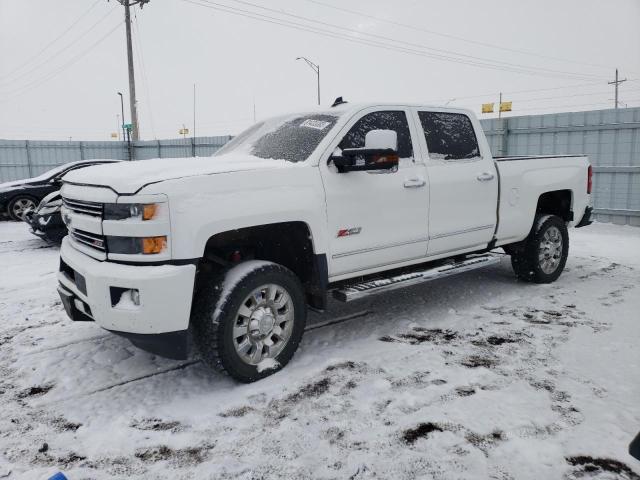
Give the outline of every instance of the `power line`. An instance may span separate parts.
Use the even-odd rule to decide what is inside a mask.
[[[28,76],[41,67],[49,63],[76,44],[80,40],[90,33],[94,31],[96,27],[109,17],[115,10],[110,10],[96,22],[93,24],[79,36],[62,48],[48,57],[43,61],[9,81],[9,83],[14,83],[23,78]]]
[[[87,49],[74,57],[68,62],[64,64],[43,78],[37,80],[27,84],[13,91],[5,92],[2,94],[6,95],[10,95],[13,99],[36,88],[52,79],[76,63],[90,52],[107,38],[113,34],[121,25],[120,21],[114,27],[101,37]],[[3,101],[8,101],[8,99]]]
[[[536,89],[519,90],[515,91],[504,91],[501,93],[512,95],[512,94],[529,93],[545,91],[568,89],[578,88],[598,85],[603,83],[599,81],[597,82],[593,82],[569,85],[565,86],[550,87],[546,88]],[[500,92],[493,92],[489,93],[483,94],[464,96],[459,96],[454,98],[454,100],[461,100],[481,98],[494,98]]]
[[[0,79],[12,76],[13,74],[21,69],[28,64],[33,60],[38,57],[47,50],[59,40],[62,38],[71,30],[87,15],[92,11],[101,0],[96,0],[90,7],[75,20],[73,21],[71,25],[67,28],[60,34],[51,41],[46,44],[43,48],[33,55],[28,58],[21,64],[10,72],[0,75]]]
[[[601,68],[610,68],[609,66],[578,61],[557,57],[540,54],[524,50],[511,48],[458,36],[435,31],[409,24],[391,20],[381,17],[333,5],[317,0],[305,0],[309,2],[328,8],[358,16],[421,32],[443,37],[481,46],[510,52],[558,61],[562,62]]]
[[[610,102],[606,102],[602,102],[588,103],[576,104],[558,105],[557,108],[568,108],[588,106],[601,105],[610,105]],[[529,107],[520,109],[517,111],[526,111],[546,109],[552,107]],[[632,99],[628,102],[635,102],[640,101],[640,98],[636,99]]]
[[[599,92],[594,92],[578,94],[562,95],[558,96],[521,99],[518,100],[519,103],[526,102],[530,102],[550,100],[557,99],[577,97],[586,96],[603,95],[611,93],[609,92],[601,91]],[[640,89],[635,89],[631,90],[628,90],[628,92],[636,92],[640,91]]]
[[[143,51],[141,46],[142,42],[136,11],[134,7],[135,36],[133,36],[136,43],[139,63],[141,67],[143,80],[143,85],[145,89],[145,95],[147,102],[150,124],[153,137],[156,138],[151,101],[150,91],[144,58]]]
[[[330,23],[321,21],[280,10],[267,7],[243,0],[229,0],[236,3],[267,11],[273,13],[290,17],[310,23],[314,23],[343,31],[350,32],[357,35],[365,35],[386,42],[393,42],[406,45],[413,48],[419,48],[436,52],[439,54],[450,55],[491,64],[500,64],[521,69],[533,69],[537,71],[545,71],[558,74],[577,76],[585,78],[598,78],[597,76],[588,74],[579,74],[540,67],[529,67],[529,66],[480,57],[448,50],[434,48],[423,44],[419,44],[395,39],[391,37],[359,31],[351,29]],[[200,0],[210,4],[222,5],[206,0]]]
[[[585,93],[569,94],[547,97],[537,97],[521,99],[513,99],[520,103],[528,103],[530,102],[541,101],[559,99],[577,97],[588,96],[603,95],[611,93],[607,91],[600,91],[598,92],[589,92]],[[461,100],[467,98],[475,98],[473,97],[456,97],[455,100]],[[635,92],[640,91],[640,89],[632,89],[627,92]],[[511,95],[511,92],[503,92],[503,94],[507,94]],[[485,96],[490,98],[490,95]],[[492,96],[496,96],[493,93]]]
[[[444,55],[433,54],[423,51],[363,38],[358,38],[336,32],[325,30],[319,28],[282,19],[217,3],[207,0],[180,0],[184,2],[234,15],[252,19],[301,31],[313,33],[330,38],[334,38],[354,43],[417,56],[496,70],[542,76],[550,76],[566,78],[575,78],[576,75],[552,74],[541,72],[535,69],[525,69],[517,67],[512,67],[467,60]],[[342,27],[332,26],[337,29],[346,30]]]

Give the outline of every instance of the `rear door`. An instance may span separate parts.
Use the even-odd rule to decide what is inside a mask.
[[[420,140],[424,151],[428,152],[426,161],[430,183],[429,240],[428,255],[433,256],[466,249],[485,247],[493,238],[497,220],[498,179],[494,163],[486,143],[480,146],[475,133],[474,124],[469,116],[463,113],[415,108],[413,113],[417,124],[421,130]]]
[[[398,263],[414,261],[426,257],[428,234],[428,185],[424,163],[415,144],[419,133],[411,120],[411,111],[404,107],[368,108],[356,115],[345,127],[333,142],[329,150],[364,147],[365,135],[372,130],[393,130],[397,132],[398,142],[399,166],[391,170],[361,171],[339,173],[329,158],[321,158],[320,169],[326,194],[329,244],[330,252],[329,265],[330,277],[347,276],[355,272],[379,270]]]

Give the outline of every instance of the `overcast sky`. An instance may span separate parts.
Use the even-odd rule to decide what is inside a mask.
[[[254,103],[258,119],[316,104],[315,73],[296,56],[305,56],[321,66],[322,103],[329,106],[337,95],[351,101],[408,101],[466,106],[479,113],[481,103],[496,101],[500,90],[513,104],[513,115],[606,108],[613,106],[613,87],[606,84],[613,79],[616,66],[627,81],[620,86],[620,101],[630,106],[640,106],[640,0],[448,0],[152,0],[143,10],[135,9],[137,19],[134,23],[137,91],[142,139],[175,138],[183,124],[193,128],[193,83],[197,84],[196,135],[236,134],[253,122]],[[115,0],[0,0],[0,139],[108,139],[116,129],[120,103],[117,90],[128,95],[123,7]],[[128,103],[124,114],[129,120]]]

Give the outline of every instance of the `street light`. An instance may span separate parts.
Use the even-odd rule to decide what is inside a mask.
[[[296,60],[304,60],[309,66],[315,72],[317,76],[317,97],[318,105],[322,104],[321,103],[320,90],[320,69],[319,65],[316,64],[305,57],[297,57]]]

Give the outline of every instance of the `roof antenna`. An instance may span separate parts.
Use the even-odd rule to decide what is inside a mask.
[[[342,104],[348,103],[347,101],[343,100],[343,97],[341,96],[339,97],[337,97],[332,105],[332,107],[335,107]]]

